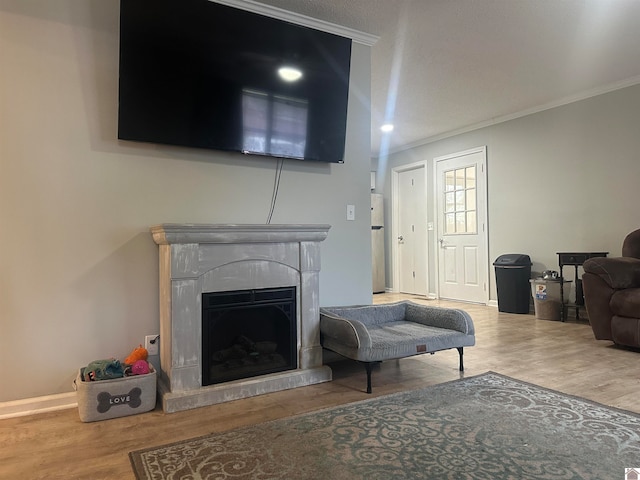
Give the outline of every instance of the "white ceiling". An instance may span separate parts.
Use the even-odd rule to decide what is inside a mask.
[[[262,3],[378,36],[379,40],[372,46],[372,157],[380,155],[382,136],[379,127],[387,117],[395,124],[395,131],[389,135],[389,152],[478,126],[488,124],[640,82],[640,0],[258,0]]]

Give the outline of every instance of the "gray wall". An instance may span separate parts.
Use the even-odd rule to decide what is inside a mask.
[[[275,172],[275,161],[215,152],[117,141],[119,0],[32,0],[0,0],[0,44],[2,63],[0,77],[0,285],[0,402],[70,391],[77,369],[96,359],[125,356],[149,334],[158,333],[158,253],[148,229],[153,224],[175,222],[212,223],[266,223]],[[353,44],[346,164],[336,165],[285,161],[277,206],[271,223],[319,223],[333,225],[322,247],[321,306],[371,302],[371,264],[369,216],[370,94],[370,47]],[[356,205],[356,221],[346,221],[346,204]]]
[[[489,252],[490,263],[504,253],[525,253],[532,257],[534,271],[559,270],[556,251],[609,251],[611,255],[620,256],[623,237],[640,226],[640,134],[640,84],[626,88],[431,143],[389,156],[386,183],[378,186],[390,200],[389,170],[398,166],[426,160],[428,164],[428,221],[433,221],[434,183],[432,176],[433,158],[480,146],[487,145]],[[435,240],[429,235],[429,276],[430,292],[436,292]],[[496,300],[494,267],[490,266],[490,300]],[[393,287],[392,268],[387,264],[387,285]],[[573,279],[573,269],[567,269],[564,274],[566,279]],[[387,237],[387,248],[391,240],[390,230]],[[391,207],[387,201],[387,214]]]

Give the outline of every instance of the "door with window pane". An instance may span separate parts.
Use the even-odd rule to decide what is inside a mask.
[[[436,169],[437,222],[436,235],[437,243],[439,297],[450,299],[481,303],[488,302],[488,257],[486,235],[486,186],[485,170],[486,156],[484,147],[435,159]]]

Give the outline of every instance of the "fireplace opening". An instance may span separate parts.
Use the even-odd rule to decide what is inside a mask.
[[[297,369],[296,294],[296,287],[275,288],[206,293],[202,293],[202,382],[203,386],[289,370]]]

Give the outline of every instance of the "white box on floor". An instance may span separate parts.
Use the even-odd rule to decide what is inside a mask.
[[[150,363],[150,370],[148,374],[131,376],[108,380],[85,382],[82,378],[82,370],[80,370],[74,383],[77,394],[78,409],[80,418],[83,422],[90,422],[126,416],[151,411],[156,406],[156,371]]]
[[[531,285],[531,292],[534,302],[535,315],[537,319],[552,320],[561,320],[562,305],[560,291],[560,280],[536,278],[529,280]],[[569,296],[571,285],[571,281],[564,280],[564,302],[566,305]]]

